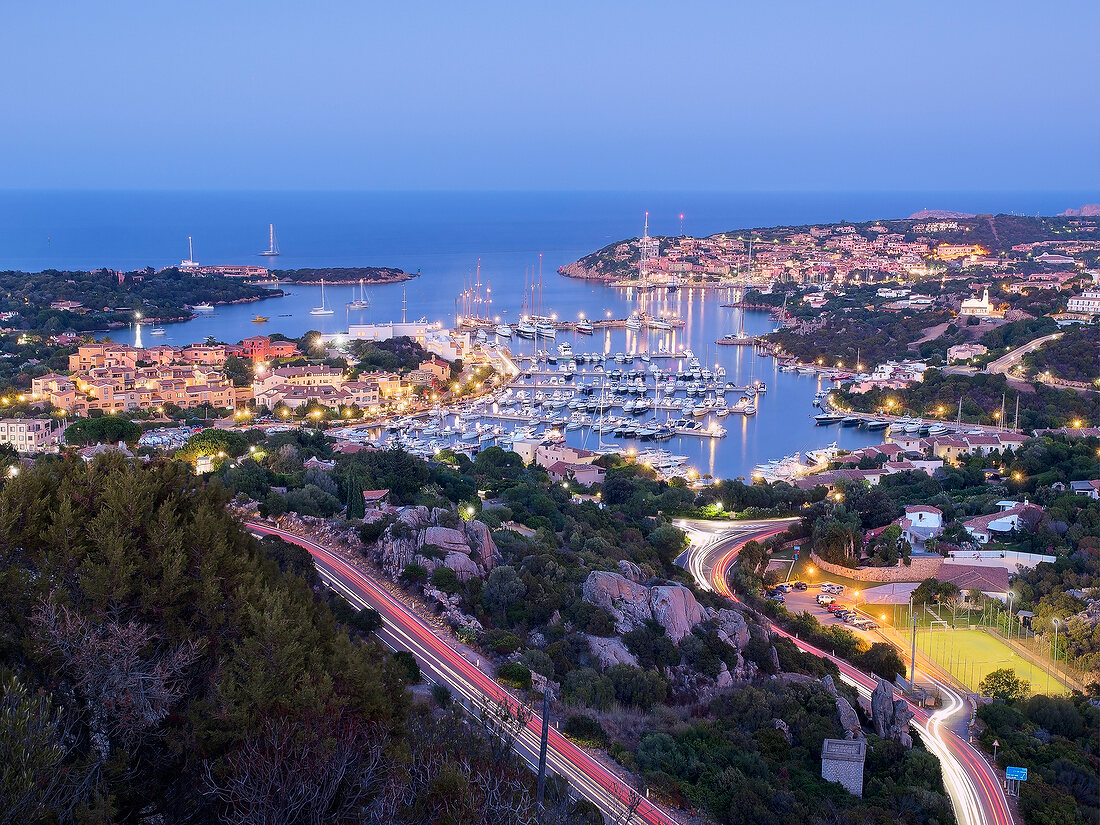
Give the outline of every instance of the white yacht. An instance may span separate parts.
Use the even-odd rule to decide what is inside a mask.
[[[181,261],[179,268],[185,270],[198,268],[201,265],[194,259],[192,239],[192,236],[188,236],[189,253],[188,258]]]
[[[334,310],[326,306],[325,301],[325,295],[324,288],[325,284],[323,278],[321,281],[321,305],[310,310],[310,315],[317,316],[328,316],[334,314]]]
[[[191,307],[192,311],[199,312],[211,312],[214,310],[214,306],[209,303],[202,303],[196,304]]]
[[[357,297],[353,295],[353,299],[346,304],[349,309],[361,310],[370,308],[370,303],[366,296],[364,289],[364,279],[359,279],[359,293]]]
[[[498,337],[511,338],[513,334],[511,327],[505,323],[496,324],[495,333]]]

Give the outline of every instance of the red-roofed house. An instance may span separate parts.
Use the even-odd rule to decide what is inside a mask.
[[[905,508],[905,516],[897,521],[902,530],[902,536],[913,548],[923,547],[929,539],[939,536],[943,531],[942,511],[935,507],[928,505],[910,505]]]
[[[552,480],[560,482],[572,478],[579,484],[586,486],[604,482],[605,472],[604,468],[590,464],[575,464],[559,461],[547,468],[548,475]]]
[[[964,522],[963,526],[970,535],[979,543],[987,543],[999,534],[1003,535],[1015,530],[1022,529],[1025,525],[1022,516],[1029,513],[1041,514],[1042,508],[1025,502],[1016,505],[1011,508],[995,513],[977,517]]]
[[[365,504],[368,508],[377,508],[382,506],[386,503],[389,492],[388,488],[380,490],[369,490],[363,491],[363,495]]]
[[[983,566],[945,562],[940,568],[937,578],[943,582],[950,582],[958,586],[963,593],[976,588],[987,596],[1005,600],[1009,586],[1009,574],[1006,568],[999,566]]]

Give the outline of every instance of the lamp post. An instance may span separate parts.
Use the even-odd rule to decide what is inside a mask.
[[[911,613],[911,625],[912,633],[911,656],[910,683],[910,691],[915,690],[915,667],[916,661],[915,657],[916,645],[916,617]]]
[[[1057,680],[1057,670],[1058,648],[1058,636],[1060,620],[1054,617],[1053,622],[1055,630],[1054,647],[1054,665],[1055,677]]]
[[[1011,640],[1012,637],[1012,631],[1013,629],[1011,623],[1013,617],[1012,606],[1014,595],[1014,591],[1009,591],[1008,595],[1009,601],[1009,614],[1008,619],[1010,623],[1008,629],[1008,635]]]

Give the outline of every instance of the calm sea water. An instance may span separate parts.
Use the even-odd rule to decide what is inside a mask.
[[[681,231],[697,235],[756,226],[904,217],[924,207],[971,212],[1055,213],[1089,200],[1084,193],[772,193],[768,194],[636,193],[0,193],[0,268],[21,270],[164,267],[187,256],[187,235],[193,236],[195,258],[202,263],[257,263],[283,267],[391,265],[422,274],[407,283],[370,288],[371,310],[347,312],[352,286],[329,286],[326,299],[338,312],[328,317],[309,316],[309,309],[321,303],[319,287],[290,285],[290,296],[227,308],[186,323],[170,325],[165,337],[140,339],[132,330],[113,333],[117,341],[187,344],[211,336],[231,342],[262,330],[296,336],[309,330],[338,331],[349,323],[400,319],[404,296],[409,320],[454,321],[458,293],[472,281],[480,258],[481,278],[493,300],[483,311],[511,322],[520,315],[526,286],[536,277],[542,253],[542,310],[562,318],[624,316],[639,306],[636,294],[559,277],[557,267],[616,240],[640,235],[644,210],[650,210],[650,234],[677,234]],[[675,439],[660,446],[690,458],[699,471],[721,477],[747,476],[756,463],[837,441],[847,449],[880,442],[880,437],[860,430],[814,427],[812,401],[819,379],[778,372],[773,361],[737,347],[716,347],[715,339],[738,328],[740,311],[719,306],[731,297],[713,292],[684,290],[649,297],[648,312],[672,312],[688,321],[684,330],[671,333],[617,331],[593,336],[558,336],[582,353],[691,348],[705,364],[722,364],[729,380],[741,384],[753,377],[767,381],[770,391],[758,401],[759,415],[745,420],[733,414],[721,421],[730,433],[725,439]],[[255,255],[267,245],[267,223],[275,222],[283,255],[272,261]],[[745,330],[755,335],[772,329],[767,314],[747,312]],[[529,352],[533,344],[513,338],[513,349]],[[261,326],[250,320],[259,313],[271,319]],[[584,431],[569,433],[570,442],[581,443]]]

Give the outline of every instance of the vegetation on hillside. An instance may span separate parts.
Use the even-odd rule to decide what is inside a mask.
[[[1024,357],[1025,366],[1033,373],[1048,373],[1054,377],[1079,382],[1093,382],[1100,378],[1100,326],[1093,325],[1087,326],[1072,326],[1064,332],[1061,338],[1050,342]]]
[[[17,313],[12,323],[15,327],[53,334],[68,331],[83,332],[131,323],[139,312],[145,317],[166,320],[182,320],[191,316],[187,306],[203,302],[218,303],[246,301],[269,297],[282,293],[234,279],[207,275],[170,268],[158,272],[150,269],[127,273],[121,283],[116,273],[110,270],[80,271],[48,270],[34,274],[15,271],[0,271],[0,312],[9,311]],[[72,301],[82,304],[82,308],[75,311],[50,309],[51,302]]]
[[[161,821],[167,823],[330,822],[405,825],[430,821],[469,825],[533,823],[532,777],[507,750],[480,736],[455,710],[435,714],[406,699],[407,672],[364,630],[355,611],[320,587],[308,554],[275,541],[259,545],[229,517],[220,487],[199,485],[183,463],[141,465],[111,455],[92,464],[49,458],[4,484],[0,496],[0,744],[5,770],[0,788],[0,823]],[[590,821],[558,788],[552,822]]]

